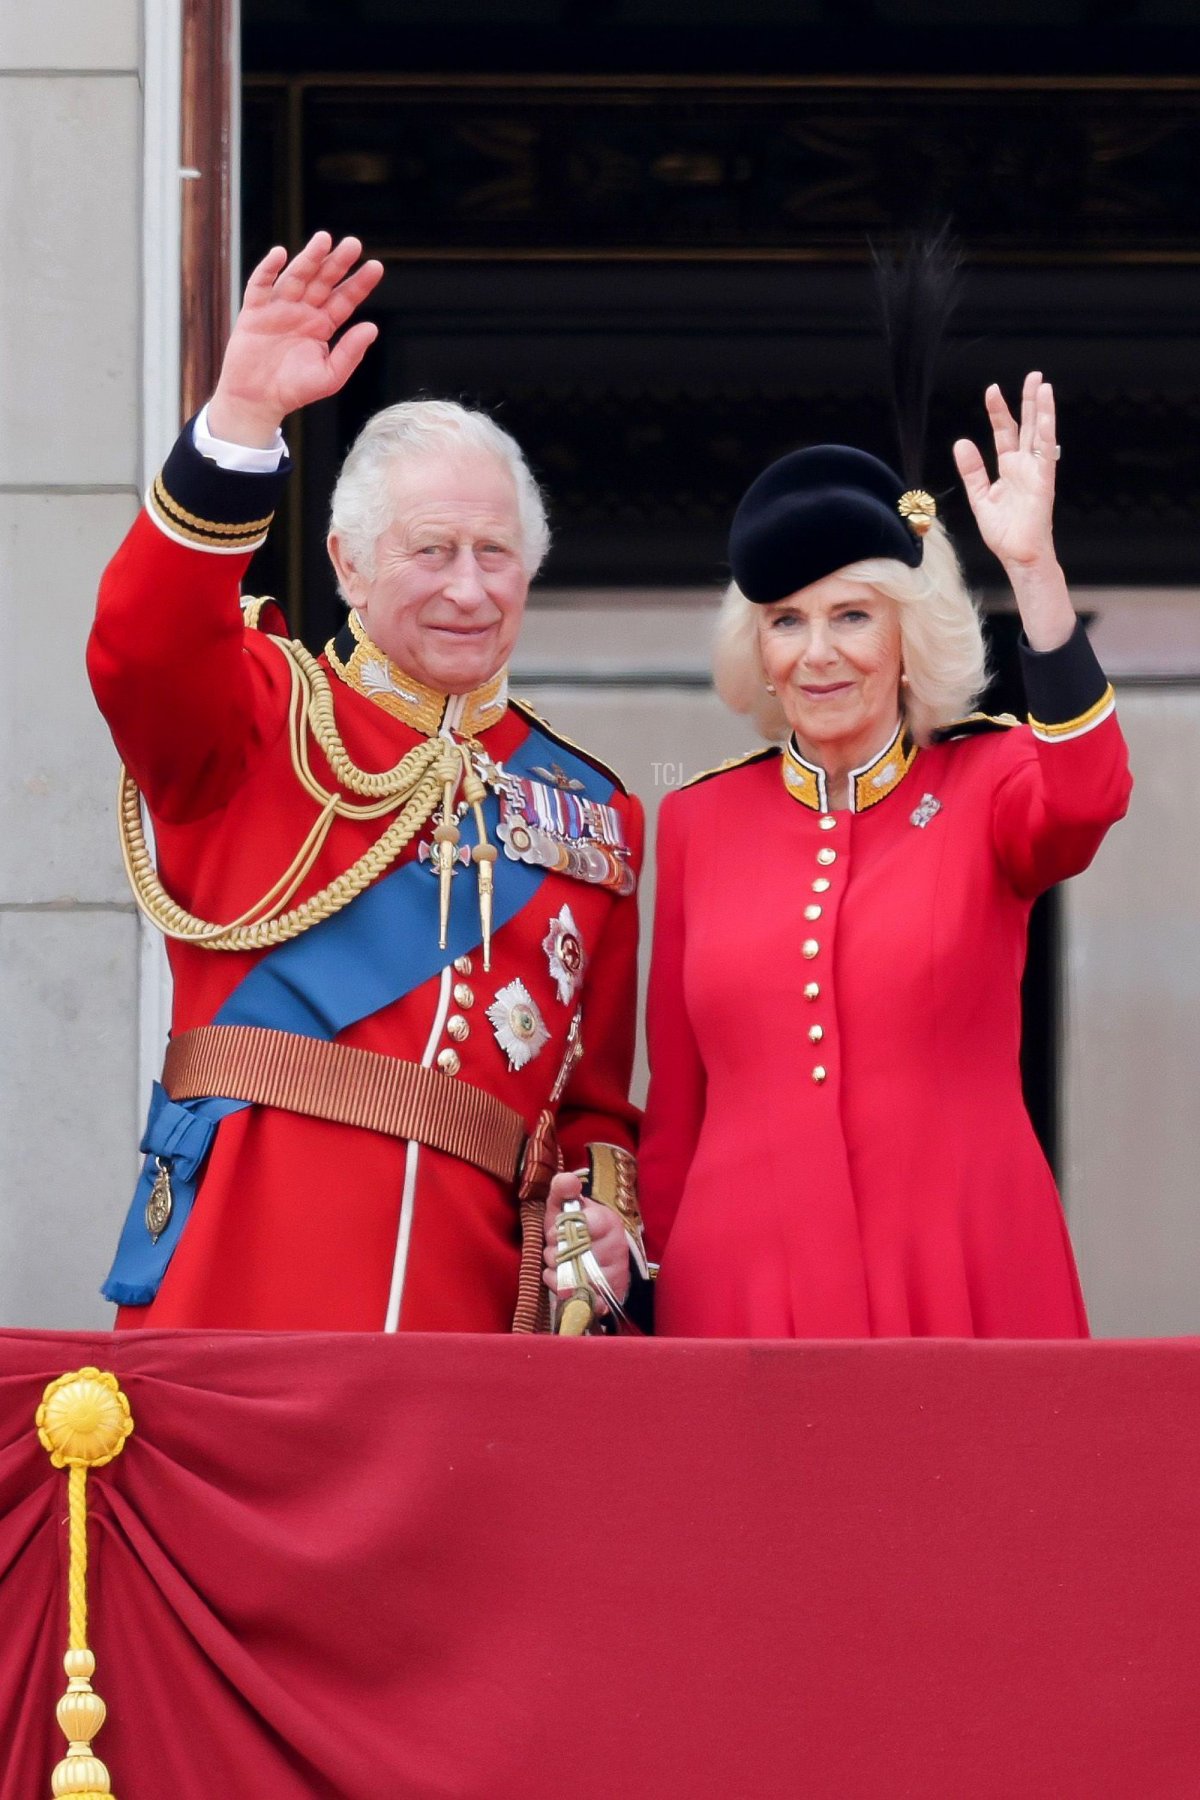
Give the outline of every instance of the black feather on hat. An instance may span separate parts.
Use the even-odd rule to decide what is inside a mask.
[[[960,298],[962,253],[946,221],[933,236],[911,236],[898,253],[871,248],[877,294],[888,360],[890,383],[901,470],[907,483],[917,487],[923,474],[930,401],[947,329]]]
[[[730,532],[729,559],[734,581],[749,600],[761,604],[773,603],[857,561],[884,556],[916,568],[922,562],[922,540],[936,513],[936,501],[918,485],[936,361],[957,296],[960,255],[945,226],[932,238],[912,241],[898,258],[875,255],[876,279],[889,358],[893,402],[905,480],[869,453],[844,445],[825,445],[794,451],[773,463],[751,484],[738,506]]]

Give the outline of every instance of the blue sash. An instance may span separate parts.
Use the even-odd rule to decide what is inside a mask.
[[[481,942],[477,886],[472,872],[462,867],[452,883],[446,949],[438,947],[437,882],[430,865],[414,859],[394,868],[339,912],[281,946],[254,965],[218,1011],[213,1023],[261,1026],[332,1042],[349,1027],[419,988],[457,958],[477,951]],[[172,1101],[156,1081],[141,1147],[146,1159],[102,1294],[120,1305],[140,1306],[153,1300],[184,1229],[221,1119],[251,1103],[217,1097]],[[522,777],[550,759],[585,787],[591,797],[606,803],[614,790],[592,766],[531,726],[528,735],[503,766]],[[495,861],[494,934],[532,900],[548,871],[501,856]],[[144,1218],[160,1159],[169,1166],[173,1198],[171,1218],[155,1243]],[[483,806],[490,839],[495,842],[500,805],[490,792]]]

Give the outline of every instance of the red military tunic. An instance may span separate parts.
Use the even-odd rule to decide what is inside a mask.
[[[317,813],[294,773],[288,738],[289,664],[277,644],[242,622],[238,584],[274,504],[274,478],[227,473],[201,460],[185,437],[104,576],[88,664],[97,699],[152,815],[159,872],[167,891],[200,918],[229,921],[254,905],[292,861]],[[515,1194],[503,1180],[427,1145],[254,1104],[222,1120],[179,1244],[152,1305],[123,1308],[119,1324],[287,1329],[508,1330],[514,1317],[520,1238]],[[570,1073],[556,1113],[565,1167],[583,1164],[592,1141],[633,1149],[636,1113],[627,1100],[634,1041],[637,900],[564,873],[546,872],[532,899],[495,933],[490,974],[476,951],[344,1031],[338,1041],[433,1067],[496,1095],[533,1125],[561,1074],[574,1015],[581,1013],[583,1054]],[[461,701],[422,690],[375,652],[376,692],[355,681],[351,640],[340,657],[321,659],[332,683],[337,727],[352,760],[365,771],[388,769],[449,717],[462,720],[496,764],[513,754],[532,731],[531,716],[508,702],[501,679]],[[172,941],[173,1034],[207,1024],[264,952],[216,952]],[[516,979],[523,983],[547,1036],[531,1060],[514,1069],[486,1009]],[[303,900],[345,870],[380,835],[384,821],[338,820],[293,901]],[[545,945],[566,906],[587,958],[580,980],[566,993]],[[617,783],[609,802],[622,822],[634,870],[641,859],[641,807]],[[411,931],[437,937],[438,881],[431,875]],[[322,753],[310,743],[313,772],[327,789],[338,786]],[[476,884],[471,866],[454,879]]]
[[[1127,756],[1107,685],[1080,630],[1063,651],[1026,659],[1028,700],[1042,724],[955,737],[918,752],[903,736],[856,778],[854,811],[825,811],[821,775],[790,749],[765,751],[667,798],[659,822],[656,916],[648,1020],[652,1076],[638,1169],[649,1256],[660,1259],[655,1328],[672,1335],[813,1337],[938,1335],[1040,1337],[1087,1335],[1086,1318],[1059,1199],[1021,1098],[1020,985],[1031,901],[1052,884],[1085,868],[1130,794]]]

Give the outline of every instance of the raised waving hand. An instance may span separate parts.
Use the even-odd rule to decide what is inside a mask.
[[[336,246],[327,232],[318,232],[291,260],[283,247],[272,248],[251,274],[225,352],[217,388],[209,404],[208,425],[214,436],[252,447],[269,447],[287,414],[339,391],[378,334],[375,324],[357,322],[332,340],[380,281],[384,266],[374,259],[359,263],[363,247],[356,237],[345,237]]]
[[[1011,582],[1029,642],[1034,649],[1050,650],[1065,642],[1074,629],[1075,615],[1054,547],[1053,522],[1056,470],[1059,454],[1053,389],[1037,370],[1025,376],[1018,424],[996,383],[989,386],[984,397],[995,445],[996,476],[990,479],[983,455],[972,441],[960,438],[953,447],[956,464],[984,543],[1000,559]]]

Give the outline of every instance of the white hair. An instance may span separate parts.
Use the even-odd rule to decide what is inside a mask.
[[[928,745],[934,732],[970,711],[989,678],[980,613],[965,583],[956,553],[944,527],[936,519],[925,537],[922,564],[914,569],[891,557],[864,560],[837,571],[843,577],[866,583],[899,606],[902,669],[908,680],[901,690],[902,712],[916,742]],[[713,656],[714,680],[718,694],[734,712],[750,716],[762,736],[775,742],[788,736],[789,726],[779,697],[766,693],[758,627],[763,611],[732,582],[725,593],[716,619]]]
[[[373,415],[362,428],[343,462],[331,500],[330,532],[337,534],[347,559],[369,580],[374,574],[375,545],[394,520],[394,504],[389,477],[395,464],[439,452],[470,451],[490,454],[509,472],[515,484],[522,564],[532,580],[548,552],[550,535],[544,498],[517,442],[486,414],[447,400],[417,400],[395,404]]]

